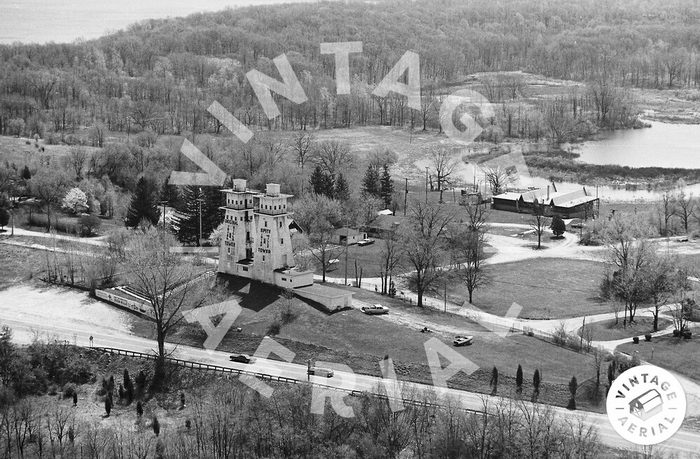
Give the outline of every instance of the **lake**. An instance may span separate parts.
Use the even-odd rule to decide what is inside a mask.
[[[111,1],[97,0],[0,0],[0,43],[6,44],[18,41],[28,43],[71,42],[78,38],[89,39],[97,38],[109,32],[125,28],[132,23],[146,19],[184,16],[195,13],[217,11],[230,7],[287,3],[300,3],[314,0],[129,0]]]
[[[594,164],[614,164],[633,167],[654,167],[700,169],[700,124],[674,124],[655,122],[650,122],[651,128],[632,130],[616,131],[603,134],[599,140],[571,145],[573,151],[580,154],[579,161]]]

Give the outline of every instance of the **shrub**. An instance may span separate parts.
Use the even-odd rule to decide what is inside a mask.
[[[681,333],[680,330],[676,329],[674,329],[672,333],[673,337],[680,337]]]
[[[73,220],[60,218],[56,220],[52,219],[52,227],[58,231],[69,234],[79,234],[78,226]],[[47,216],[43,214],[36,214],[34,213],[30,216],[29,221],[30,225],[34,226],[45,227],[47,226]]]
[[[104,406],[107,418],[110,415],[112,407],[112,400],[111,396],[108,395],[105,399]]]
[[[275,336],[279,334],[281,329],[281,323],[276,320],[270,324],[268,328],[267,333],[268,335]]]
[[[78,225],[80,231],[80,235],[84,237],[88,237],[94,235],[101,226],[101,220],[97,216],[93,215],[84,215],[79,218]]]
[[[70,398],[74,398],[77,392],[76,391],[76,387],[71,384],[67,384],[69,385],[64,386],[62,393],[63,393],[63,398],[65,399]]]
[[[691,339],[692,337],[692,332],[689,330],[684,330],[682,334],[682,335],[684,339]]]
[[[160,424],[158,418],[154,416],[152,424],[153,431],[157,438],[159,436],[160,430]]]
[[[141,401],[138,401],[136,407],[136,412],[138,417],[141,417],[143,414],[143,407]]]
[[[640,337],[636,336],[634,337],[633,338],[633,343],[635,344],[639,344],[639,338]]]
[[[652,340],[652,335],[649,333],[648,333],[644,335],[645,337],[645,341],[649,342],[650,341]]]

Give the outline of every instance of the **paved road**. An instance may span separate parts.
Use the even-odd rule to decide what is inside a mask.
[[[174,357],[187,360],[233,368],[243,369],[273,376],[280,376],[305,382],[308,378],[305,365],[293,364],[265,359],[256,359],[255,363],[249,365],[230,362],[228,353],[201,349],[187,346],[171,346]],[[83,346],[89,346],[89,335],[85,330],[75,331],[71,328],[32,321],[3,318],[2,322],[13,329],[15,341],[29,343],[37,332],[54,339],[65,340]],[[481,394],[413,383],[400,383],[404,396],[415,397],[428,391],[434,391],[438,397],[450,397],[461,402],[465,408],[473,410],[482,410],[485,402],[492,405],[499,402],[499,397],[492,397]],[[357,390],[377,393],[383,380],[379,378],[365,375],[356,375],[346,371],[341,371],[342,366],[336,366],[335,376],[331,378],[312,376],[314,382],[345,390]],[[116,331],[109,333],[92,333],[94,346],[114,347],[137,352],[150,352],[157,347],[154,341]],[[598,430],[600,441],[614,447],[627,448],[631,445],[616,434],[605,414],[576,412],[583,420],[585,424],[595,426]],[[685,431],[680,431],[663,445],[664,450],[691,457],[697,453],[700,442],[700,433]],[[571,420],[573,413],[563,408],[552,407],[555,415],[563,420]],[[533,407],[528,401],[523,403],[528,407]]]

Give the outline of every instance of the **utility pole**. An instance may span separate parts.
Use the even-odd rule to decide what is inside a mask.
[[[405,178],[405,188],[404,207],[404,211],[403,213],[405,217],[406,215],[407,200],[408,190],[408,178]]]
[[[425,169],[426,173],[425,182],[425,202],[427,205],[428,201],[428,166],[426,166]]]
[[[198,200],[199,206],[199,238],[197,243],[197,247],[201,245],[202,235],[202,203],[203,199],[201,195],[202,191],[201,186],[199,189],[199,196]]]
[[[166,222],[165,218],[166,212],[166,205],[168,201],[166,200],[162,200],[161,203],[163,207],[162,215],[163,219],[163,226],[165,229]]]

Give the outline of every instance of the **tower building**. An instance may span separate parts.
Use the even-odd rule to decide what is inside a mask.
[[[224,223],[224,232],[221,243],[218,271],[285,287],[294,288],[313,284],[313,273],[294,270],[294,262],[290,230],[291,214],[288,209],[288,199],[293,196],[280,193],[280,184],[268,184],[264,193],[246,188],[247,182],[243,179],[233,179],[233,188],[223,190],[226,196]]]

